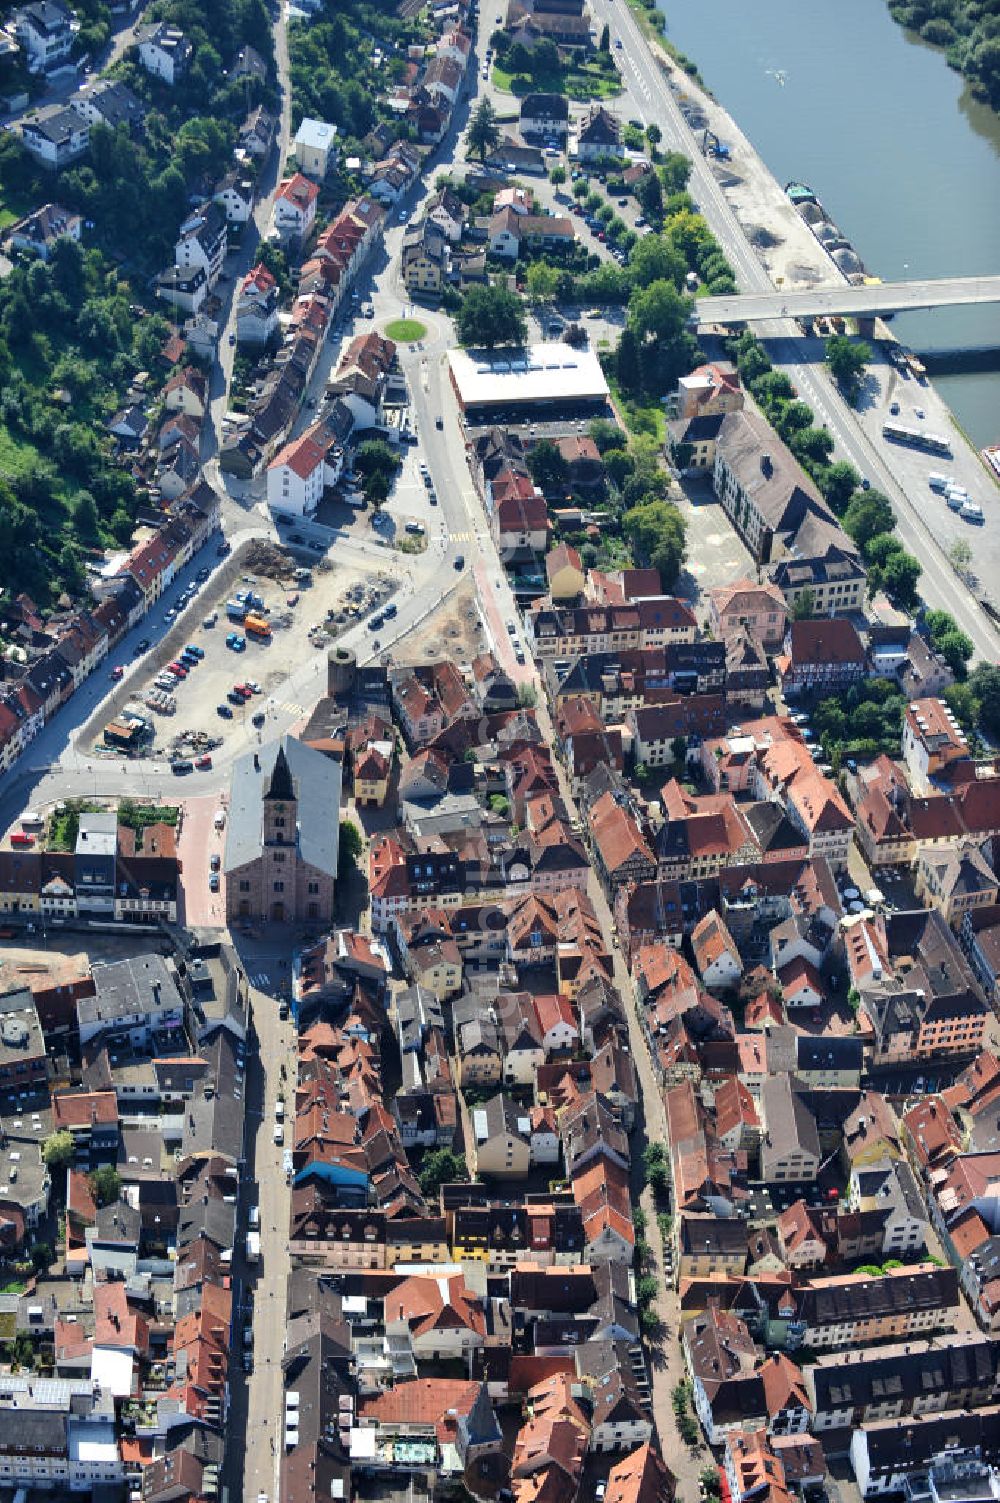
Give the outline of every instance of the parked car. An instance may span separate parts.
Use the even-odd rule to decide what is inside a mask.
[[[209,770],[213,767],[212,758],[208,753],[199,756],[195,761],[196,768],[200,770]]]
[[[220,890],[220,875],[216,872],[211,872],[209,876],[209,889],[211,893],[218,893]]]
[[[232,710],[228,704],[221,703],[217,705],[217,714],[224,719],[233,720],[233,714]]]
[[[112,668],[110,676],[113,681],[118,681],[123,677],[124,669],[122,665],[117,665]]]

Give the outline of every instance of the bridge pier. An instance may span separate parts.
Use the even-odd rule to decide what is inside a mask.
[[[873,316],[858,316],[856,321],[859,335],[867,340],[874,339],[877,319]]]

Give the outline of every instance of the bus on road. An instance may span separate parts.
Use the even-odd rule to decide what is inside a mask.
[[[918,428],[911,427],[900,423],[886,421],[883,426],[883,436],[888,440],[933,453],[951,455],[951,445],[946,437]]]

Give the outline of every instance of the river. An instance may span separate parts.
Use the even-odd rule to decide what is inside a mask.
[[[665,36],[697,63],[706,84],[739,124],[781,184],[794,179],[810,184],[872,273],[887,279],[996,273],[1000,268],[1000,117],[970,97],[960,76],[947,66],[944,57],[893,23],[884,0],[659,0],[667,21]],[[1000,305],[939,310],[896,318],[898,337],[918,350],[1000,346]],[[1000,441],[1000,371],[934,376],[934,383],[976,445]]]

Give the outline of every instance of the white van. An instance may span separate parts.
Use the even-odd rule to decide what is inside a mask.
[[[968,498],[962,505],[960,510],[960,514],[964,519],[972,521],[983,521],[984,515],[981,506],[976,502]]]
[[[928,475],[928,484],[931,489],[938,492],[944,492],[949,483],[948,477],[936,472],[933,472]]]
[[[251,1230],[255,1230],[259,1229],[260,1223],[260,1212],[259,1205],[255,1204],[250,1206],[248,1214],[248,1224]]]
[[[225,827],[226,819],[225,810],[221,808],[216,811],[213,822],[215,830],[220,830]]]

